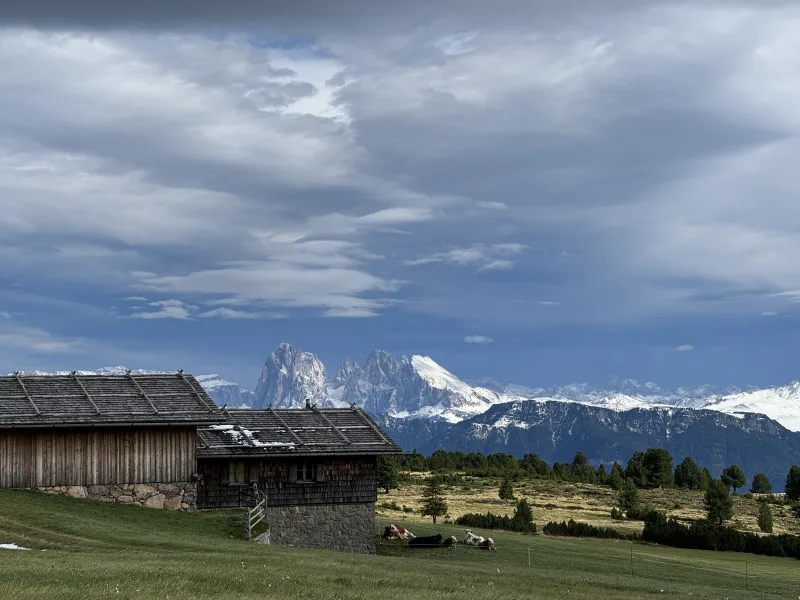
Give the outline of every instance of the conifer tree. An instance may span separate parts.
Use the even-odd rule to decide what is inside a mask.
[[[428,478],[422,493],[423,498],[421,512],[421,516],[431,516],[434,525],[437,521],[437,517],[446,515],[448,508],[444,497],[444,493],[441,478],[434,476]]]
[[[753,476],[750,489],[751,493],[758,494],[768,494],[772,492],[772,487],[770,482],[767,476],[763,473],[758,473]]]
[[[507,500],[511,500],[515,499],[514,493],[513,486],[512,482],[508,479],[504,479],[501,484],[499,490],[499,494],[500,499]]]
[[[722,471],[721,478],[722,482],[727,486],[733,488],[733,493],[736,494],[736,489],[745,485],[746,481],[746,477],[744,473],[738,465],[731,465],[730,467],[726,468]]]
[[[710,482],[704,498],[704,507],[707,512],[709,521],[721,525],[733,516],[733,501],[730,496],[728,486],[720,480],[715,479]]]
[[[387,494],[392,489],[396,489],[398,485],[399,472],[396,460],[394,456],[379,456],[377,463],[377,482],[378,488],[384,489]]]
[[[767,502],[761,502],[757,521],[759,527],[762,532],[769,533],[773,533],[773,521],[771,509]]]
[[[792,501],[796,501],[800,500],[800,467],[797,465],[793,465],[788,472],[786,480],[785,489],[786,496]]]

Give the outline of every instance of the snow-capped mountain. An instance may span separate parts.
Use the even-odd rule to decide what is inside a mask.
[[[404,419],[424,418],[454,423],[482,414],[494,405],[522,401],[571,403],[609,409],[617,412],[635,409],[662,408],[708,409],[736,416],[751,413],[763,414],[794,431],[800,431],[800,383],[760,390],[703,386],[692,388],[663,389],[653,382],[641,383],[632,379],[613,379],[600,388],[583,383],[546,388],[535,388],[512,384],[503,384],[490,379],[467,383],[440,365],[431,357],[416,355],[396,358],[386,351],[374,350],[361,366],[349,358],[344,361],[334,377],[328,377],[320,359],[311,353],[298,350],[287,344],[282,344],[268,357],[257,387],[254,406],[302,406],[307,397],[320,406],[346,406],[354,403],[371,413]]]
[[[271,405],[276,408],[302,407],[307,399],[321,407],[333,407],[342,405],[328,394],[328,382],[324,365],[313,353],[301,351],[284,342],[268,356],[255,389],[254,408],[261,408]]]
[[[287,344],[281,344],[267,359],[256,389],[254,407],[263,407],[271,404],[276,407],[303,407],[306,398],[321,407],[347,406],[355,404],[374,414],[387,414],[402,418],[431,418],[454,422],[485,412],[492,405],[510,399],[484,388],[470,386],[442,367],[429,357],[419,356],[394,358],[391,354],[378,350],[371,353],[363,365],[358,365],[351,359],[345,359],[334,378],[328,378],[323,364],[314,354],[298,350]]]
[[[776,490],[780,490],[788,469],[800,459],[800,434],[789,430],[773,420],[758,414],[731,415],[711,410],[683,408],[643,408],[621,411],[573,402],[543,402],[517,401],[494,406],[482,414],[456,423],[418,419],[400,419],[387,416],[378,417],[378,421],[398,444],[407,450],[415,449],[427,455],[438,449],[463,452],[506,453],[519,457],[532,452],[550,464],[556,461],[569,462],[578,451],[585,451],[591,464],[619,462],[623,465],[633,453],[651,447],[665,448],[672,454],[675,465],[688,455],[715,475],[731,464],[738,464],[750,478],[756,472],[766,472]]]
[[[800,382],[762,389],[716,388],[709,386],[668,390],[650,382],[640,383],[632,379],[616,379],[601,387],[577,384],[545,388],[534,388],[486,379],[467,383],[440,365],[431,357],[418,355],[396,358],[386,351],[374,350],[361,365],[346,358],[334,376],[329,377],[321,360],[311,352],[303,351],[284,343],[268,356],[254,393],[215,375],[198,375],[197,378],[215,402],[233,407],[302,407],[307,397],[319,407],[341,407],[355,404],[374,414],[399,419],[422,419],[455,423],[483,414],[495,405],[520,402],[576,404],[622,412],[637,409],[672,408],[707,409],[738,417],[753,413],[765,415],[792,431],[800,431]],[[78,373],[124,374],[126,367],[118,366]],[[134,374],[161,373],[165,371],[134,370]],[[47,374],[37,371],[29,374]]]
[[[197,380],[217,405],[222,406],[226,405],[230,408],[248,408],[252,407],[255,400],[255,396],[254,392],[241,388],[238,384],[223,379],[217,374],[195,376]]]

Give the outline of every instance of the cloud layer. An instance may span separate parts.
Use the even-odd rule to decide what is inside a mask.
[[[230,5],[176,2],[118,10],[79,1],[62,10],[34,1],[0,8],[0,86],[0,278],[39,295],[143,327],[178,322],[230,324],[298,318],[433,318],[458,341],[465,323],[493,333],[560,327],[645,327],[670,319],[731,319],[794,314],[800,281],[796,162],[800,125],[796,109],[800,9],[789,3],[650,3],[507,2],[503,9],[481,2],[453,3],[329,3],[278,8],[251,1]],[[0,323],[6,343],[44,352],[78,349],[82,335],[20,311],[7,291]]]

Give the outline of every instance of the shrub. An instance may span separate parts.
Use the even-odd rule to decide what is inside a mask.
[[[688,525],[684,525],[673,518],[669,520],[646,522],[642,536],[644,541],[675,547],[694,549],[743,552],[771,556],[800,558],[800,537],[787,534],[763,536],[747,532],[740,532],[707,520],[696,521]]]
[[[615,529],[608,527],[598,527],[586,523],[576,522],[572,519],[567,522],[550,522],[545,525],[543,529],[543,533],[554,536],[585,537],[589,537],[607,539],[617,539],[634,540],[640,537],[636,534],[622,534]]]
[[[513,518],[509,518],[507,515],[499,516],[487,511],[487,514],[468,513],[461,516],[455,521],[457,525],[479,529],[500,530],[512,531],[528,533],[536,533],[537,529],[535,523],[524,524],[519,522],[515,522]]]
[[[386,509],[398,511],[401,511],[401,506],[395,501],[385,501],[379,504],[379,506]]]

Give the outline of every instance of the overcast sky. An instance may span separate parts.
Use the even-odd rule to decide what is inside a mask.
[[[262,1],[216,2],[145,0],[122,7],[105,2],[25,0],[0,6],[0,369],[91,369],[114,364],[216,373],[252,388],[266,355],[283,340],[320,354],[332,371],[346,355],[362,361],[374,347],[400,354],[428,354],[460,376],[541,385],[631,377],[667,385],[784,383],[796,378],[800,298],[800,110],[800,7],[796,3],[624,1],[568,2],[300,2],[279,10]]]

